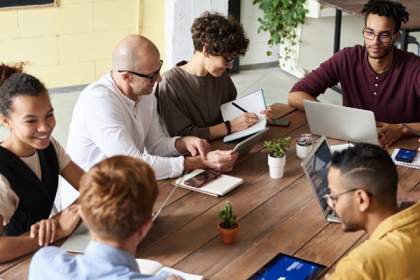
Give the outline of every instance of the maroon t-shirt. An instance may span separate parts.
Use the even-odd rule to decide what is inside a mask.
[[[313,71],[293,86],[290,92],[297,91],[303,91],[308,93],[315,97],[324,92],[329,87],[331,87],[340,82],[342,88],[343,98],[343,105],[351,107],[369,110],[374,112],[376,120],[391,123],[399,123],[420,122],[420,57],[408,52],[404,52],[398,49],[394,49],[394,56],[393,63],[390,69],[384,73],[378,74],[372,70],[368,62],[367,50],[363,47],[358,45],[350,48],[345,48],[320,65],[320,67]]]

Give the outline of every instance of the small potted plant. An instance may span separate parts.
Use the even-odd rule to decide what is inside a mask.
[[[229,201],[226,201],[224,206],[222,210],[219,212],[219,216],[222,221],[219,225],[219,232],[222,238],[223,243],[228,245],[234,243],[238,234],[239,234],[239,229],[240,229],[239,225],[236,221],[236,217],[233,213],[233,211],[232,206]]]
[[[280,138],[264,142],[264,147],[268,153],[268,161],[270,177],[273,178],[282,178],[284,173],[284,168],[286,160],[286,152],[289,146],[291,141],[291,137],[286,137],[284,138]]]

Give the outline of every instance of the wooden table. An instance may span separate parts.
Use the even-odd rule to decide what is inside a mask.
[[[354,15],[361,15],[361,11],[364,5],[369,0],[319,0],[320,3],[331,6],[336,8],[335,33],[334,40],[334,53],[340,51],[341,27],[342,15],[342,11]],[[401,26],[402,35],[401,38],[401,49],[406,51],[408,44],[409,32],[420,31],[420,0],[401,0],[396,2],[401,2],[406,8],[408,13],[410,14],[409,21]]]
[[[288,153],[284,179],[270,179],[268,174],[267,155],[260,144],[252,150],[251,154],[239,162],[232,174],[244,178],[244,184],[224,197],[217,198],[181,189],[176,191],[144,242],[138,248],[138,257],[153,259],[186,272],[203,275],[208,279],[246,279],[278,253],[282,252],[323,264],[332,267],[344,254],[365,239],[363,232],[343,233],[339,225],[328,223],[324,220],[312,190],[307,181],[300,166],[300,160],[295,157],[294,142]],[[231,202],[240,224],[240,236],[235,244],[228,246],[222,244],[217,231],[218,213],[227,199]],[[287,128],[273,127],[268,133],[267,138],[289,135],[293,138],[309,130],[304,113],[285,108],[285,113],[291,121],[291,126]],[[0,279],[26,279],[30,259],[30,255],[14,261],[0,265]],[[407,190],[420,189],[420,172],[413,169],[398,167],[401,187]],[[157,209],[172,188],[166,183],[160,183],[160,192],[156,206]],[[401,141],[398,146],[415,147],[417,141],[413,138]]]

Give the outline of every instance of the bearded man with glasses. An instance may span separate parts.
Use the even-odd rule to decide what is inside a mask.
[[[379,140],[382,146],[388,147],[404,136],[416,135],[416,131],[420,131],[420,57],[413,54],[396,49],[394,45],[400,38],[400,28],[402,23],[408,21],[409,15],[402,3],[384,0],[370,0],[363,8],[362,12],[365,16],[365,26],[362,32],[364,40],[364,46],[357,45],[349,48],[345,48],[326,61],[300,81],[294,85],[289,94],[288,100],[290,105],[303,110],[303,99],[314,100],[328,88],[340,82],[342,89],[344,106],[370,110],[374,112],[379,129]]]
[[[402,210],[397,207],[397,194],[398,176],[396,168],[387,151],[378,146],[369,144],[356,144],[355,146],[333,154],[328,173],[328,185],[330,193],[324,196],[327,202],[340,218],[342,229],[347,232],[363,230],[368,234],[369,238],[339,261],[334,272],[325,278],[330,280],[341,279],[420,279],[420,269],[419,265],[420,255],[420,233],[420,202],[410,207]]]

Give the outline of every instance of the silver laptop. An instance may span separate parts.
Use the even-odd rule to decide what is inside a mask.
[[[354,142],[364,142],[379,145],[375,119],[373,112],[371,111],[341,106],[329,104],[306,100],[304,100],[304,106],[311,133],[318,135],[326,135],[327,137]]]
[[[302,163],[302,167],[306,176],[310,183],[315,194],[325,219],[330,222],[340,223],[339,218],[335,214],[335,213],[328,205],[323,196],[329,192],[327,176],[328,172],[328,166],[331,161],[331,153],[328,145],[325,136],[322,136],[309,154]]]

